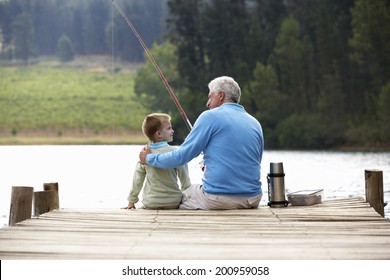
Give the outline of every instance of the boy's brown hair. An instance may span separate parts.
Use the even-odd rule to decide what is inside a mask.
[[[147,116],[144,120],[142,124],[142,130],[144,134],[150,141],[154,141],[155,139],[155,134],[159,129],[160,131],[163,121],[170,121],[171,117],[167,114],[161,113],[152,113]]]

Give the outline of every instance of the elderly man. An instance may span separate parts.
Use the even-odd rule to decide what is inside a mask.
[[[255,118],[248,114],[240,104],[241,90],[237,82],[231,77],[222,76],[214,79],[208,85],[209,89],[208,100],[206,105],[210,110],[203,112],[196,121],[193,128],[183,143],[177,150],[162,154],[152,154],[146,146],[140,153],[140,163],[162,168],[171,168],[185,164],[203,152],[205,167],[202,184],[190,186],[184,193],[179,209],[201,209],[205,210],[218,209],[240,209],[257,208],[262,196],[262,191],[260,177],[264,141],[261,125]]]

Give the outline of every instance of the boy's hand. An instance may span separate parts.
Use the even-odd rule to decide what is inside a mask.
[[[129,202],[128,206],[120,208],[123,209],[136,209],[135,204],[130,202]]]
[[[146,164],[146,156],[151,153],[151,151],[148,145],[145,145],[141,151],[139,155],[140,163],[142,164]]]

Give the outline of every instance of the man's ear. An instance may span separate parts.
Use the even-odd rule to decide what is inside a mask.
[[[156,131],[156,135],[159,139],[162,135],[163,134],[159,131]]]
[[[225,93],[221,91],[217,94],[219,94],[219,100],[222,101],[225,99]]]

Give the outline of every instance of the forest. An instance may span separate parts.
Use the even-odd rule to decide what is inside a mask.
[[[115,10],[111,0],[23,0],[0,0],[0,35],[1,55],[2,59],[10,59],[17,58],[25,60],[38,56],[45,56],[56,55],[58,50],[58,40],[64,35],[69,39],[76,55],[113,55],[120,59],[128,61],[143,61],[142,49],[139,45],[138,40],[131,35],[129,29],[123,20]],[[165,0],[129,0],[123,1],[119,0],[123,8],[141,33],[145,42],[149,45],[153,42],[160,42],[165,31],[165,22],[168,10]],[[116,30],[115,34],[111,34],[112,30]]]
[[[390,147],[390,21],[390,0],[366,1],[362,0],[176,0],[117,0],[151,50],[192,123],[204,109],[208,92],[207,83],[216,76],[227,75],[234,77],[242,89],[241,103],[247,111],[259,120],[264,130],[265,147],[271,149],[330,149],[347,147],[369,149]],[[122,61],[145,63],[136,76],[134,88],[138,101],[151,111],[163,111],[172,114],[177,133],[183,139],[188,131],[163,84],[145,55],[137,39],[109,0],[62,1],[58,0],[0,0],[0,31],[1,61],[21,61],[23,66],[40,57],[58,55],[61,49],[72,53],[62,59],[73,59],[73,55],[107,55]]]

